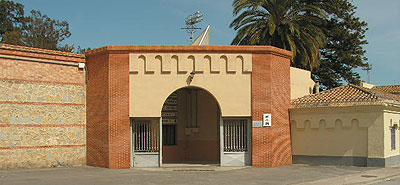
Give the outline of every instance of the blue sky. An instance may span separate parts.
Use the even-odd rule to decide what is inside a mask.
[[[186,31],[179,29],[184,26],[184,18],[198,10],[204,14],[204,20],[199,26],[203,28],[209,24],[211,25],[211,45],[229,45],[235,35],[235,31],[228,26],[233,19],[232,10],[232,0],[107,0],[14,0],[24,5],[27,13],[33,9],[38,10],[54,19],[68,21],[72,35],[64,42],[85,48],[96,48],[108,45],[183,45],[188,44]],[[371,83],[381,85],[400,84],[400,57],[396,55],[400,53],[400,0],[354,0],[353,3],[358,7],[356,15],[368,23],[369,30],[366,35],[369,42],[366,46],[368,61],[374,67],[371,71]],[[362,75],[362,80],[367,81],[366,71],[356,70]]]

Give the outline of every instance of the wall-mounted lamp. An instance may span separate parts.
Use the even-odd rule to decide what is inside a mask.
[[[195,75],[195,73],[193,70],[188,77],[187,79],[187,83],[189,86],[192,81]]]
[[[86,66],[85,63],[78,63],[78,68],[81,69],[85,69]]]

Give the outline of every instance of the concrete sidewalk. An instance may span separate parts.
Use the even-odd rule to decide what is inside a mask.
[[[246,184],[349,184],[395,184],[400,183],[400,167],[382,168],[350,167],[320,166],[294,165],[272,168],[256,168],[248,167],[244,168],[232,167],[204,166],[172,166],[160,168],[141,168],[118,170],[84,166],[80,167],[64,168],[31,169],[5,170],[0,170],[0,185],[6,185],[11,184],[50,185],[57,184],[61,185],[82,184],[88,185],[125,184],[217,184],[221,185]]]

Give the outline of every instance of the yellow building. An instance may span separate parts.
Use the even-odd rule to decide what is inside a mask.
[[[293,163],[319,164],[326,165],[344,165],[367,166],[389,166],[400,163],[399,137],[400,105],[399,86],[377,86],[370,88],[366,88],[354,85],[346,85],[316,94],[306,96],[292,100],[292,106],[290,110],[291,128],[293,159]]]

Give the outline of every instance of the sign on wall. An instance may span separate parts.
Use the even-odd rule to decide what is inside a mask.
[[[161,116],[162,114],[162,124],[171,124],[173,125],[178,123],[178,112],[177,103],[178,105],[177,97],[177,93],[175,92],[168,97],[163,106]]]
[[[263,126],[267,127],[271,127],[272,125],[272,118],[271,114],[263,114]]]

